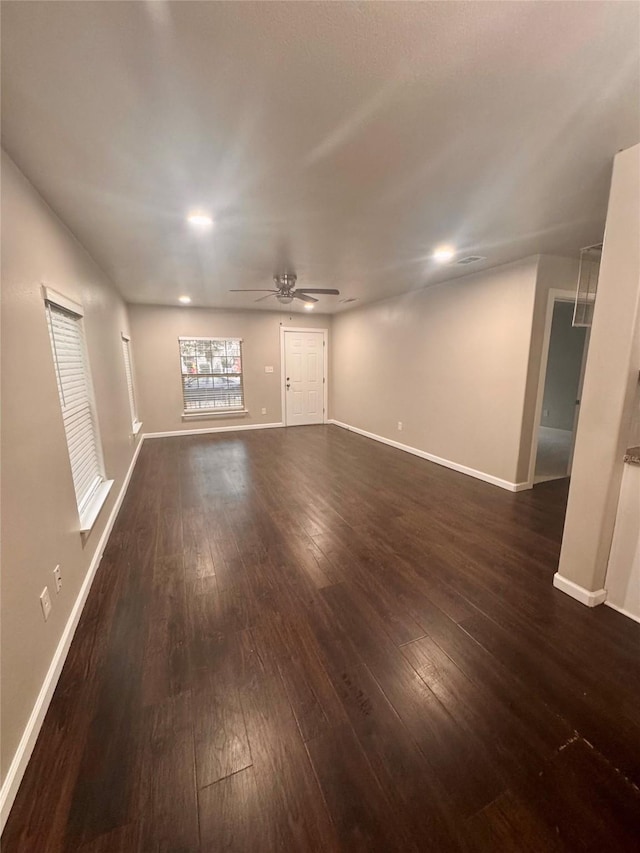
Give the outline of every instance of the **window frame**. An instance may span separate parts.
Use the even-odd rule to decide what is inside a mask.
[[[80,534],[86,534],[91,530],[114,482],[107,479],[90,363],[84,325],[84,310],[82,305],[43,284],[42,290],[48,333],[66,444],[78,516]],[[98,481],[80,500],[76,488],[76,483],[73,477],[73,458],[65,418],[65,409],[63,381],[61,375],[51,310],[52,308],[73,318],[78,324],[78,337],[81,356],[81,363],[91,424],[91,435],[98,471]]]
[[[125,371],[125,375],[129,405],[131,426],[131,435],[137,436],[142,426],[138,413],[137,399],[137,395],[130,335],[121,331],[121,341]]]
[[[235,336],[178,336],[178,354],[182,402],[183,410],[182,416],[184,420],[196,418],[204,418],[245,415],[247,414],[244,380],[244,361],[243,338]],[[211,371],[210,373],[187,373],[183,372],[182,353],[182,342],[197,342],[199,341],[213,342],[220,341],[238,343],[240,351],[240,373],[224,373]],[[240,388],[241,402],[240,406],[226,407],[221,406],[205,408],[187,408],[187,401],[185,394],[184,378],[188,376],[219,377],[240,376]]]

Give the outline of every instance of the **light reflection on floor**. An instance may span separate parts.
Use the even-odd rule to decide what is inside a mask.
[[[561,478],[568,476],[568,470],[572,439],[571,431],[540,426],[538,434],[538,447],[536,461],[534,483],[538,483]]]

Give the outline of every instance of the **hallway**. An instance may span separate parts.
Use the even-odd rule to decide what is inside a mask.
[[[567,477],[572,443],[572,432],[568,430],[563,430],[540,426],[538,426],[538,443],[535,469],[534,484]]]

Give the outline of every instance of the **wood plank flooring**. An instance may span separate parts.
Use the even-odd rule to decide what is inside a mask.
[[[640,837],[640,626],[605,607],[588,610],[553,588],[566,503],[567,481],[557,481],[514,495],[329,425],[146,441],[2,840],[2,853],[225,851],[637,851]]]

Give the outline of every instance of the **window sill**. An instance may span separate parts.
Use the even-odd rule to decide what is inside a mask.
[[[137,421],[133,424],[132,429],[132,434],[133,436],[137,436],[142,426],[142,422],[138,421]]]
[[[226,417],[227,418],[250,415],[249,410],[245,409],[227,409],[223,410],[203,410],[196,412],[183,412],[182,418],[183,420],[206,419]]]
[[[114,482],[113,480],[104,480],[96,491],[91,501],[80,516],[80,533],[86,533],[90,532],[105,502]]]

